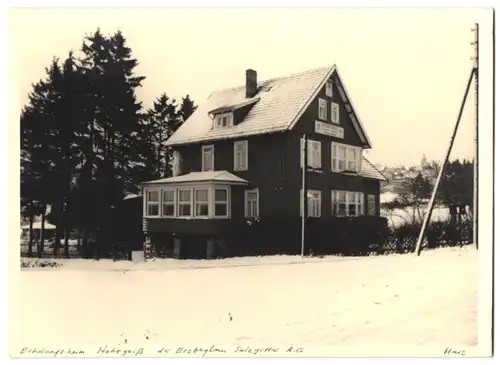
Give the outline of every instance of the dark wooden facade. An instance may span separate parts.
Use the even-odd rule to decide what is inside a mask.
[[[231,186],[231,219],[210,219],[144,218],[143,225],[144,231],[171,245],[172,234],[186,238],[190,235],[213,237],[219,235],[237,235],[245,230],[247,222],[244,216],[244,190],[259,188],[259,219],[267,222],[287,220],[297,222],[300,215],[300,193],[302,186],[301,147],[301,138],[305,134],[309,140],[321,141],[321,169],[315,171],[309,170],[307,181],[308,190],[318,190],[322,191],[321,218],[312,218],[316,220],[325,221],[333,219],[331,211],[331,190],[340,190],[363,193],[365,214],[368,208],[367,194],[375,195],[375,215],[380,216],[380,180],[372,179],[358,175],[331,172],[331,141],[363,148],[363,143],[350,118],[336,86],[331,97],[327,97],[324,85],[320,92],[311,102],[292,129],[280,132],[247,136],[240,138],[231,138],[177,145],[173,147],[182,157],[181,175],[202,170],[202,146],[214,145],[214,171],[227,171],[247,181],[247,186]],[[318,103],[320,98],[327,101],[327,115],[329,120],[332,101],[339,105],[339,125],[344,131],[344,138],[340,139],[316,133],[314,125],[319,118]],[[234,143],[238,141],[247,141],[248,167],[246,171],[234,171]],[[234,112],[235,124],[245,117],[246,109]]]
[[[202,163],[202,145],[214,145],[214,171],[226,170],[250,182],[248,189],[259,188],[260,217],[265,218],[270,217],[297,216],[300,212],[300,191],[302,184],[302,170],[300,164],[300,141],[304,133],[312,140],[321,141],[322,168],[319,172],[308,171],[308,189],[322,190],[322,218],[331,217],[331,190],[343,190],[363,192],[365,197],[365,210],[367,206],[366,194],[374,194],[376,198],[376,213],[380,215],[380,181],[331,171],[331,141],[360,147],[362,143],[351,122],[338,92],[334,91],[333,97],[327,97],[324,88],[310,105],[291,131],[260,135],[237,139],[230,139],[185,145],[176,147],[183,158],[182,173],[201,171]],[[337,103],[340,108],[340,125],[344,130],[344,138],[340,139],[315,133],[313,124],[318,118],[318,98],[328,100],[328,116],[331,101]],[[233,171],[234,158],[233,147],[237,140],[248,140],[248,171]],[[233,219],[243,218],[243,193],[231,195],[235,204],[234,211]]]

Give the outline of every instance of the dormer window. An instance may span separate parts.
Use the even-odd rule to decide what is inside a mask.
[[[214,121],[214,128],[223,128],[231,126],[233,126],[233,113],[223,113],[225,114],[220,114],[215,116]]]

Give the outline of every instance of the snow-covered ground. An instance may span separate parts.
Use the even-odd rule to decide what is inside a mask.
[[[381,216],[388,218],[388,223],[391,228],[393,224],[396,228],[406,222],[411,222],[413,217],[412,216],[413,213],[412,208],[409,207],[404,209],[396,209],[392,211],[392,218],[387,209],[381,208]],[[438,207],[440,206],[434,208],[432,212],[431,221],[445,221],[450,218],[449,209],[445,207]],[[419,210],[421,219],[418,218],[418,212],[415,213],[417,221],[420,222],[424,219],[427,209],[427,207],[421,207]]]
[[[412,221],[413,209],[410,207],[403,209],[395,209],[392,213],[392,217],[390,217],[388,209],[381,208],[381,215],[388,218],[388,222],[391,227],[394,224],[395,227],[401,226],[405,221]],[[431,221],[444,221],[450,219],[449,208],[442,206],[435,206],[432,213]],[[380,195],[380,204],[391,202],[397,199],[399,195],[391,191],[387,191]],[[427,209],[427,204],[419,209],[422,220],[425,216]],[[418,212],[416,212],[416,217],[418,220]]]
[[[329,257],[300,259],[286,256],[213,260],[159,260],[139,263],[129,262],[62,260],[64,266],[57,268],[31,269],[21,270],[17,288],[14,343],[22,343],[26,346],[69,346],[73,348],[105,345],[126,348],[148,345],[148,349],[206,346],[216,345],[230,352],[238,345],[246,347],[296,345],[306,349],[321,346],[356,346],[361,356],[369,356],[375,345],[381,347],[432,345],[446,347],[475,345],[477,340],[477,252],[473,245],[460,248],[446,248],[423,252],[421,256],[406,255],[354,258]]]

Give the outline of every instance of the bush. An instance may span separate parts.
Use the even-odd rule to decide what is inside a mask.
[[[458,244],[464,244],[473,242],[471,233],[472,226],[470,221],[463,221],[460,229],[450,221],[436,221],[430,223],[426,231],[423,242],[423,248],[431,249],[441,247],[455,246]],[[421,228],[421,224],[417,223],[411,224],[407,223],[390,230],[385,248],[386,253],[403,253],[415,251],[417,242]]]
[[[23,260],[22,258],[20,265],[21,268],[33,268],[38,267],[43,268],[48,267],[53,268],[62,266],[61,264],[51,260]]]
[[[324,219],[308,218],[306,225],[306,241],[304,249],[304,254],[321,255],[332,255],[337,254],[354,256],[367,255],[371,253],[380,251],[387,236],[388,229],[386,217],[363,216],[361,217],[340,217]],[[301,253],[301,219],[289,219],[262,219],[254,224],[248,225],[241,231],[229,237],[223,237],[226,243],[229,256],[246,256],[280,254],[297,255]]]

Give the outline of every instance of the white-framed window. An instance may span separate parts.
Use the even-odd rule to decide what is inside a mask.
[[[331,148],[331,168],[333,172],[352,171],[357,172],[361,172],[361,159],[362,151],[360,147],[344,145],[332,141]]]
[[[204,145],[206,146],[202,146],[202,171],[213,171],[214,169],[214,145]]]
[[[307,190],[307,201],[308,217],[321,217],[321,195],[322,197],[321,191],[317,190]],[[304,190],[300,189],[300,215],[303,216],[303,199],[302,195]]]
[[[340,124],[339,107],[340,106],[336,103],[331,103],[331,119],[332,123],[339,124]]]
[[[332,212],[331,210],[333,216],[343,217],[348,216],[357,216],[364,215],[364,196],[362,192],[341,191],[337,190],[331,190],[331,197],[332,205],[331,203]]]
[[[257,189],[252,189],[250,190],[245,190],[245,217],[249,218],[250,217],[258,217],[259,215],[259,190]]]
[[[160,190],[147,190],[146,195],[147,195],[146,206],[146,215],[152,217],[156,216],[160,216]]]
[[[375,195],[371,194],[368,194],[367,197],[367,214],[372,216],[376,215],[376,208]]]
[[[333,82],[330,80],[329,79],[326,83],[325,88],[325,92],[326,96],[331,97],[333,96]]]
[[[233,126],[233,113],[223,113],[225,114],[220,114],[214,117],[214,128],[224,128],[226,127]]]
[[[192,189],[178,189],[178,216],[181,217],[188,217],[192,215]]]
[[[319,119],[327,121],[327,101],[323,99],[319,98],[318,111],[318,115]]]
[[[314,168],[321,168],[321,141],[308,140],[307,147],[308,147],[307,154],[307,166]],[[301,152],[300,156],[301,162],[301,167],[303,167],[304,153],[304,140],[305,139],[301,138]]]
[[[237,171],[246,171],[248,168],[248,141],[244,140],[246,141],[238,141],[234,142],[234,170]]]
[[[332,208],[332,215],[341,217],[346,216],[347,209],[345,204],[346,202],[346,196],[345,191],[338,191],[332,190],[331,195],[332,202],[331,206]]]
[[[208,217],[209,215],[209,189],[207,188],[195,188],[194,190],[195,206],[195,210],[194,212],[196,217]]]
[[[163,199],[162,202],[163,207],[162,208],[162,215],[165,216],[170,217],[174,217],[175,215],[175,196],[176,191],[173,189],[163,189],[162,192]]]
[[[346,192],[346,198],[347,210],[348,216],[356,216],[357,214],[356,195],[356,193],[352,192]]]
[[[217,217],[228,217],[229,213],[229,198],[228,189],[224,188],[215,188],[214,191],[214,216]]]
[[[357,171],[357,150],[354,148],[349,148],[348,146],[347,151],[347,169],[350,171]]]
[[[157,217],[170,218],[230,218],[230,186],[211,186],[207,184],[201,184],[196,186],[186,187],[176,187],[170,186],[162,188],[145,188],[144,193],[143,204],[144,210],[143,217],[148,218]],[[258,211],[258,202],[257,204],[257,213]]]

